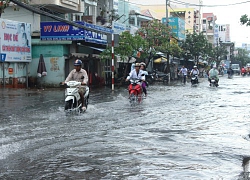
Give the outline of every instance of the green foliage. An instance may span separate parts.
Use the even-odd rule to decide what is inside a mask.
[[[222,59],[223,61],[224,59],[224,58],[228,53],[228,52],[225,46],[221,45],[219,45],[217,46],[212,49],[212,53],[211,55],[212,59],[211,60],[215,61],[217,65],[219,65]]]
[[[199,34],[195,33],[193,34],[189,34],[186,36],[186,40],[183,42],[181,46],[183,50],[183,55],[187,58],[192,58],[196,60],[198,60],[198,58],[199,56],[204,57],[208,56],[211,52],[212,50],[212,46],[207,40],[205,36],[201,33]]]
[[[244,15],[242,15],[240,19],[241,24],[244,25],[246,24],[246,26],[250,26],[250,20],[246,14]]]
[[[137,51],[138,51],[140,47],[142,50],[141,54],[141,58],[143,58],[147,56],[146,42],[141,36],[137,35],[134,36],[129,33],[130,32],[124,31],[119,37],[119,46],[114,48],[115,55],[116,55],[120,56],[123,61],[126,57],[130,57],[134,55],[136,50]],[[111,47],[109,47],[101,53],[101,59],[105,60],[106,59],[111,59],[112,56],[111,51]]]
[[[235,49],[239,52],[238,53],[235,57],[235,61],[236,60],[241,62],[243,66],[247,64],[248,63],[250,63],[250,59],[249,54],[250,52],[245,49],[241,48],[239,48]]]

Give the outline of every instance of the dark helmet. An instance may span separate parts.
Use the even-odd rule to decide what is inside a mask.
[[[78,59],[76,61],[75,59],[74,66],[81,66],[82,65],[82,61]]]

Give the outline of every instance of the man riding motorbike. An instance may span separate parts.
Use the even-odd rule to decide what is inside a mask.
[[[208,77],[210,84],[211,87],[211,79],[214,78],[216,82],[217,86],[220,86],[218,85],[219,79],[219,71],[217,70],[215,64],[213,67],[209,72],[209,79]]]
[[[146,68],[146,64],[143,62],[141,62],[140,65],[140,70],[144,72],[143,73],[146,77],[148,74],[149,73],[145,70]],[[145,95],[146,97],[147,95],[146,85],[147,86],[148,86],[145,78],[145,81],[142,82],[142,88]]]
[[[82,106],[82,110],[85,111],[86,111],[86,106],[84,102],[84,94],[86,90],[86,86],[88,82],[88,76],[86,71],[82,68],[81,69],[82,63],[82,61],[78,59],[74,61],[74,68],[69,74],[64,83],[63,81],[62,84],[64,84],[69,81],[76,81],[81,82],[81,86],[80,86],[78,91],[81,98]]]
[[[198,84],[198,80],[199,70],[197,68],[197,66],[194,66],[190,73],[190,75],[191,77],[197,75],[197,82]]]
[[[135,65],[135,69],[130,72],[126,79],[126,81],[130,80],[131,79],[139,79],[143,81],[145,81],[145,77],[143,73],[145,71],[141,70],[140,69],[141,66],[140,63],[136,63]]]

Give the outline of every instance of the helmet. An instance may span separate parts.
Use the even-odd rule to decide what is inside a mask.
[[[197,66],[192,67],[195,68],[197,68]]]
[[[78,59],[76,61],[75,59],[74,66],[81,66],[82,65],[82,61]]]
[[[145,66],[147,65],[143,62],[142,62],[139,64]]]
[[[135,66],[136,67],[140,67],[140,63],[136,63]]]

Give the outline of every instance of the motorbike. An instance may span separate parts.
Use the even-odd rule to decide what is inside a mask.
[[[198,75],[196,74],[194,75],[192,75],[191,80],[191,86],[197,85],[198,83]]]
[[[148,73],[150,74],[146,77],[147,80],[150,84],[154,82],[161,82],[165,85],[167,85],[169,81],[169,75],[159,71],[155,70],[154,69],[152,73]]]
[[[148,83],[149,84],[153,84],[155,80],[155,78],[153,74],[154,73],[151,73],[145,76]]]
[[[135,106],[137,104],[142,102],[142,89],[140,84],[141,80],[137,79],[130,79],[130,84],[128,88],[129,94],[129,98],[131,106]]]
[[[214,78],[212,78],[211,81],[210,86],[213,87],[218,87],[218,81]]]
[[[80,95],[78,91],[78,89],[81,85],[81,82],[75,81],[70,81],[65,83],[67,87],[65,90],[65,110],[66,114],[73,112],[75,112],[79,114],[83,112],[82,109],[82,103]],[[88,105],[89,93],[89,88],[87,85],[86,90],[84,96],[84,102],[86,109]]]

